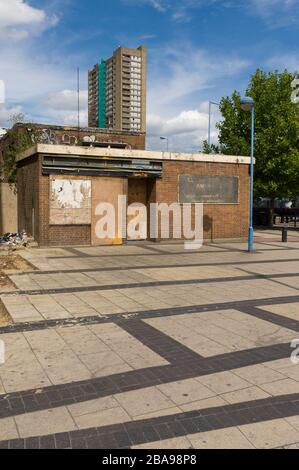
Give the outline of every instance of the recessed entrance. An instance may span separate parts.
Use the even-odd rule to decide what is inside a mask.
[[[149,179],[143,178],[128,178],[128,205],[135,204],[135,203],[142,204],[148,209]],[[127,240],[145,240],[149,237],[147,232],[142,236],[134,236],[127,234]],[[135,214],[128,215],[127,222],[128,223],[136,216],[138,215],[138,211],[136,208]],[[138,225],[136,228],[138,229]]]

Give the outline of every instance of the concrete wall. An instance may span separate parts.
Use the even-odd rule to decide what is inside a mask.
[[[9,232],[16,232],[18,228],[17,217],[17,196],[14,192],[10,187],[8,183],[0,182],[0,235]]]

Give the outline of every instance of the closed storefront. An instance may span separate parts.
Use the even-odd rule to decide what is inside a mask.
[[[166,238],[175,239],[184,237],[175,224],[174,204],[182,207],[189,204],[192,218],[196,204],[203,204],[203,235],[205,240],[212,241],[223,239],[244,239],[247,235],[249,211],[249,161],[247,157],[195,154],[153,152],[141,150],[103,148],[38,144],[18,157],[18,221],[19,229],[24,229],[42,246],[123,244],[127,242],[149,239],[158,241]],[[157,219],[157,225],[153,231],[151,215],[153,205],[161,211],[170,208],[169,231],[167,237],[161,227],[161,213]],[[182,232],[184,223],[182,219],[179,224]]]

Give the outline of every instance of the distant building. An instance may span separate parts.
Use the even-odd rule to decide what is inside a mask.
[[[112,57],[106,60],[102,59],[100,63],[95,65],[93,69],[89,71],[88,78],[88,123],[90,127],[106,128],[118,130],[140,132],[146,132],[146,49],[143,45],[138,48],[134,49],[120,47],[114,52]]]

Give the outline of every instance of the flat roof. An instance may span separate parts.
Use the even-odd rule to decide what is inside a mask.
[[[43,154],[59,156],[60,155],[67,156],[86,157],[111,158],[142,159],[176,161],[203,162],[217,163],[240,164],[250,165],[250,157],[238,156],[232,156],[217,154],[190,153],[172,152],[163,152],[143,150],[119,149],[104,148],[62,145],[37,144],[18,155],[16,159],[17,163],[37,154]]]

